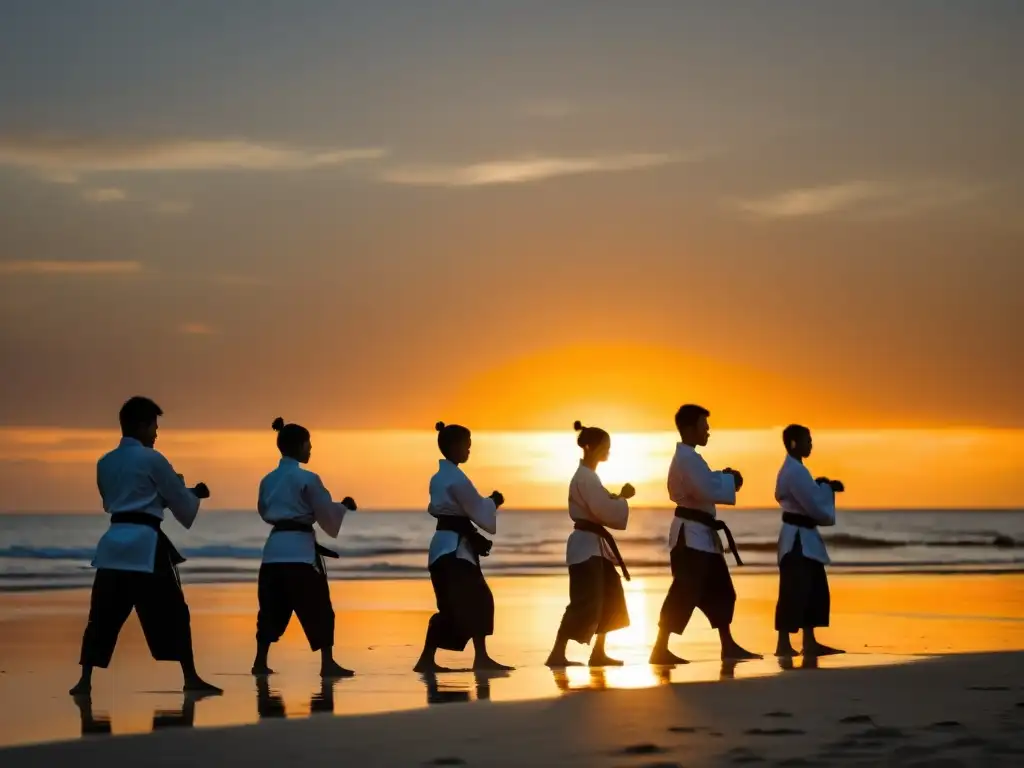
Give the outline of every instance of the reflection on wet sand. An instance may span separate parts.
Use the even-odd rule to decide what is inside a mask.
[[[446,703],[467,702],[473,700],[482,701],[491,700],[491,681],[495,679],[507,678],[512,674],[508,671],[497,670],[489,671],[476,671],[471,671],[471,681],[464,675],[450,675],[423,674],[419,677],[426,687],[428,705]],[[475,691],[475,700],[472,695]]]
[[[255,680],[257,699],[257,715],[261,719],[287,718],[287,710],[283,696],[271,688],[268,676],[256,676]],[[319,713],[333,714],[335,709],[335,686],[339,680],[321,678],[319,688],[310,695],[309,714]]]
[[[203,699],[213,696],[215,694],[203,693],[183,692],[180,707],[173,709],[154,709],[151,727],[153,731],[175,727],[194,727],[196,704]],[[105,712],[98,714],[94,711],[91,695],[71,697],[79,711],[81,732],[82,736],[101,735],[111,735],[113,731],[111,717]]]

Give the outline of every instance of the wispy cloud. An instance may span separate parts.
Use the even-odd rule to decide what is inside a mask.
[[[82,197],[89,202],[98,203],[120,202],[126,200],[127,196],[123,189],[108,187],[106,188],[91,188],[85,189],[82,193]]]
[[[139,261],[112,261],[36,260],[22,260],[16,261],[0,262],[0,274],[14,274],[56,276],[67,275],[132,275],[141,273],[144,269]]]
[[[318,149],[252,141],[245,139],[143,139],[0,135],[0,165],[21,168],[35,173],[47,180],[74,183],[82,174],[108,172],[165,172],[246,170],[253,171],[288,171],[341,166],[353,162],[377,159],[388,154],[384,148],[334,148]]]
[[[214,328],[206,324],[197,322],[190,322],[182,324],[178,327],[178,331],[183,334],[188,335],[206,336],[218,333]]]
[[[631,171],[657,167],[699,158],[693,155],[661,154],[646,153],[582,157],[527,157],[515,159],[497,160],[461,165],[415,165],[395,167],[384,171],[380,178],[387,183],[420,186],[465,187],[536,182],[558,177],[587,174]]]
[[[772,220],[844,214],[860,215],[875,218],[908,216],[970,203],[984,195],[988,188],[983,185],[934,180],[905,182],[856,180],[824,186],[792,189],[757,199],[740,200],[734,203],[740,210],[755,218]]]

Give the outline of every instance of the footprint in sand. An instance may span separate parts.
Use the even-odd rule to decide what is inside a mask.
[[[991,692],[1008,691],[1011,689],[1007,686],[970,686],[967,690],[976,691]]]
[[[458,757],[438,757],[427,763],[425,765],[436,766],[462,766],[467,765],[466,761]]]
[[[819,764],[802,757],[793,757],[781,761],[775,764],[780,767],[795,768],[806,766],[818,765]]]
[[[665,749],[655,744],[647,743],[639,743],[641,744],[629,745],[621,750],[619,754],[630,755],[641,755],[660,754],[665,752]]]
[[[950,749],[981,747],[991,745],[988,740],[975,736],[966,735],[955,739],[944,745],[945,748]]]
[[[873,724],[873,720],[870,715],[862,714],[858,714],[845,717],[839,720],[839,724]]]
[[[683,768],[682,764],[674,762],[656,762],[654,763],[649,763],[638,766],[637,768]]]
[[[745,764],[765,762],[765,758],[758,754],[746,748],[738,747],[727,752],[725,756],[730,762],[737,764]]]
[[[789,718],[793,717],[792,713],[784,711],[773,711],[765,714],[764,717],[773,718]]]
[[[747,735],[770,736],[806,735],[806,731],[798,729],[782,728],[767,729],[759,728],[748,729],[744,733]]]
[[[867,740],[894,740],[907,738],[906,734],[900,730],[895,728],[877,726],[862,732],[855,734],[855,738]]]
[[[693,734],[703,729],[697,727],[685,726],[672,726],[667,729],[669,732],[685,734]]]
[[[948,720],[946,721],[941,721],[933,723],[925,728],[925,730],[934,731],[947,731],[960,729],[964,727],[959,721]]]

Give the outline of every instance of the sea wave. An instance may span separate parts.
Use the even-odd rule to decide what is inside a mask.
[[[1013,549],[1024,548],[1024,542],[1007,535],[993,532],[977,535],[966,532],[953,538],[919,538],[891,539],[844,533],[823,536],[827,544],[834,549],[881,550],[890,549],[903,549],[912,547],[974,549],[984,548]],[[72,561],[92,561],[96,548],[13,545],[0,550],[0,559]],[[212,544],[202,546],[181,548],[182,554],[188,559],[219,560],[261,560],[263,547]],[[426,548],[418,542],[416,546],[387,546],[333,547],[341,559],[370,559],[403,556],[422,556]],[[544,554],[554,546],[564,547],[564,539],[542,539],[532,542],[503,543],[499,539],[494,542],[494,555]],[[666,537],[620,537],[619,542],[624,549],[651,546],[663,547],[667,545]],[[737,543],[740,550],[752,552],[774,552],[777,546],[776,539],[744,540],[740,538]]]

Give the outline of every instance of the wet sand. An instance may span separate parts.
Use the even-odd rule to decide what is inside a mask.
[[[583,668],[556,675],[542,666],[567,596],[565,578],[511,578],[491,580],[498,608],[492,654],[519,669],[503,677],[478,677],[467,671],[428,680],[411,672],[433,602],[428,581],[332,582],[338,620],[336,657],[359,675],[324,687],[317,676],[318,664],[295,621],[272,653],[271,665],[280,672],[261,687],[250,677],[256,601],[254,585],[187,585],[200,672],[225,689],[225,696],[197,701],[183,699],[177,667],[151,661],[134,617],[129,619],[110,670],[97,670],[91,703],[78,705],[65,693],[77,675],[77,654],[89,597],[85,591],[0,594],[0,746],[70,739],[53,758],[72,760],[110,750],[115,763],[128,762],[133,748],[157,754],[156,741],[109,739],[99,734],[125,734],[172,729],[197,762],[236,747],[261,759],[273,751],[254,750],[282,726],[269,720],[313,718],[311,723],[287,723],[288,744],[297,749],[307,730],[336,762],[344,732],[369,751],[377,728],[381,739],[372,764],[419,764],[444,755],[437,731],[462,734],[459,743],[475,763],[518,764],[510,757],[527,733],[539,752],[523,761],[599,759],[612,764],[645,765],[666,761],[655,751],[615,755],[610,742],[650,742],[661,750],[698,741],[697,751],[667,759],[690,765],[747,744],[808,755],[829,739],[850,738],[875,726],[865,723],[857,731],[820,718],[870,714],[878,727],[907,729],[941,705],[941,719],[989,721],[986,739],[1003,738],[999,718],[1019,716],[1024,672],[1020,655],[997,655],[969,660],[915,661],[930,655],[1024,650],[1024,575],[833,575],[833,627],[820,633],[821,640],[848,649],[850,654],[822,659],[812,674],[799,674],[805,663],[798,658],[791,673],[772,658],[775,576],[735,574],[740,601],[734,631],[740,641],[770,657],[729,668],[717,661],[717,636],[699,615],[674,650],[695,662],[667,671],[645,664],[668,579],[637,579],[627,585],[633,626],[609,637],[609,652],[628,661],[627,667],[595,673]],[[507,716],[521,720],[503,736],[505,746],[474,745],[461,726],[466,718],[481,718],[479,727],[496,734]],[[775,709],[810,719],[798,728],[759,717]],[[729,734],[726,743],[706,732],[666,731],[671,726],[706,726]],[[589,751],[579,735],[596,731],[610,752]],[[43,752],[4,751],[4,765],[17,765],[26,756]],[[468,665],[470,655],[440,655],[443,664]],[[452,706],[457,703],[485,699],[517,706]],[[800,730],[806,733],[745,734],[758,728]],[[391,713],[378,718],[324,718],[324,714],[349,715]],[[580,697],[566,694],[597,688],[621,690]],[[532,735],[548,732],[572,734],[566,742]],[[205,730],[261,722],[256,730]],[[570,657],[586,659],[586,649],[570,644]],[[384,733],[399,727],[403,737],[387,742]],[[709,722],[690,722],[692,713],[708,713]],[[912,686],[936,684],[942,695]],[[739,718],[726,729],[726,712]],[[970,691],[970,686],[1010,690]],[[675,724],[673,711],[686,716]],[[612,715],[622,706],[621,722]]]

